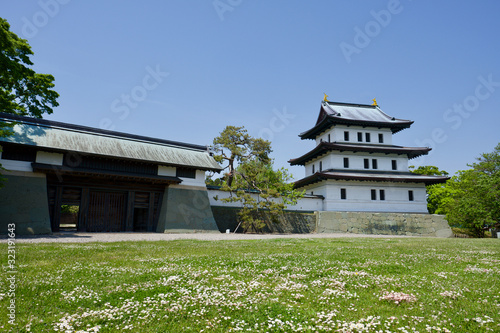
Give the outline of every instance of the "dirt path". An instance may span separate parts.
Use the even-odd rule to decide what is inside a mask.
[[[376,238],[406,238],[409,236],[375,235],[349,234],[345,233],[297,234],[236,234],[214,233],[197,233],[173,234],[125,232],[115,233],[76,233],[63,232],[50,235],[26,236],[16,236],[16,243],[51,243],[55,242],[62,243],[108,242],[129,241],[164,241],[186,239],[205,240],[209,241],[232,240],[274,239],[301,238],[361,238],[365,237]],[[7,235],[2,235],[0,239],[0,243],[7,243]]]

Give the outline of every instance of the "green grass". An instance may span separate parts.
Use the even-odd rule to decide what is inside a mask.
[[[416,332],[471,332],[500,331],[500,241],[496,239],[379,239],[353,238],[349,239],[303,239],[205,242],[199,241],[141,242],[70,244],[17,244],[16,303],[15,327],[8,323],[7,308],[12,298],[6,294],[8,273],[5,266],[0,284],[0,331],[63,332],[231,332],[236,331],[259,332]],[[0,243],[0,251],[6,266],[7,246]]]

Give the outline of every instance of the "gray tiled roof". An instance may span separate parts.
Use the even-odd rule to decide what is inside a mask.
[[[39,147],[53,151],[67,151],[126,159],[151,162],[166,165],[189,167],[205,170],[220,171],[221,167],[207,152],[206,147],[202,146],[139,136],[56,122],[39,119],[0,114],[0,122],[10,123],[14,122],[18,123],[14,127],[15,134],[9,137],[1,137],[0,141]]]
[[[313,139],[319,134],[333,126],[339,124],[368,127],[389,128],[394,133],[410,127],[413,121],[409,120],[395,118],[388,115],[381,110],[379,106],[375,105],[356,104],[332,102],[328,101],[323,101],[320,110],[315,126],[299,135],[303,139]]]

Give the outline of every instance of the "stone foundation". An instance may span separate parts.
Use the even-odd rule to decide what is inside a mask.
[[[4,175],[6,181],[3,188],[0,188],[0,234],[7,234],[9,224],[15,224],[15,235],[49,234],[52,233],[48,206],[47,185],[45,175],[41,175],[37,176],[28,174],[28,176]]]
[[[387,235],[399,235],[448,238],[453,236],[452,231],[447,222],[442,215],[400,213],[379,213],[357,212],[333,212],[321,211],[317,213],[317,233],[347,233],[364,234]]]
[[[310,212],[285,211],[284,214],[277,218],[277,223],[271,222],[272,216],[266,211],[260,211],[257,217],[265,221],[266,221],[266,226],[257,232],[266,233],[281,233],[285,234],[292,233],[301,233],[305,234],[315,232],[316,228],[316,217],[314,213]],[[220,232],[224,232],[228,229],[233,233],[238,225],[238,214],[240,208],[217,206],[212,206],[212,212]],[[237,232],[243,232],[243,228],[239,227]]]
[[[157,228],[157,232],[164,233],[182,233],[205,232],[219,232],[211,209],[207,191],[205,188],[177,187],[173,185],[166,188],[164,196]]]

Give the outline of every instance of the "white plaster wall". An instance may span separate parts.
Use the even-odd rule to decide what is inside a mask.
[[[64,154],[60,153],[54,153],[42,151],[37,151],[36,158],[36,163],[38,163],[56,165],[62,166],[63,162]]]
[[[300,199],[299,199],[296,205],[291,205],[287,206],[286,210],[312,211],[319,211],[323,210],[323,200],[315,196],[306,196]],[[241,202],[233,202],[227,203],[220,201],[221,198],[230,198],[230,193],[225,191],[217,190],[213,189],[209,189],[208,193],[211,206],[237,207],[242,207]],[[257,201],[258,197],[257,194],[251,194]],[[219,200],[213,198],[217,196]]]
[[[206,187],[205,180],[205,171],[201,170],[196,170],[195,178],[178,177],[183,181],[179,184],[175,186],[178,188],[182,188],[184,186]],[[164,166],[159,165],[158,168],[158,176],[167,176],[176,177],[176,167]]]
[[[305,176],[312,175],[312,165],[315,164],[315,172],[319,172],[319,165],[321,160],[323,170],[331,169],[352,170],[372,170],[372,159],[377,159],[377,171],[395,171],[408,172],[408,160],[407,155],[387,154],[381,154],[377,153],[371,154],[359,152],[358,153],[350,152],[345,152],[333,151],[328,154],[315,159],[305,164]],[[344,168],[344,159],[345,157],[349,158],[349,168]],[[369,159],[369,169],[364,169],[364,159]],[[397,170],[392,170],[392,160],[397,160]]]
[[[4,169],[5,168],[8,171],[16,171],[29,172],[33,172],[31,162],[20,161],[10,160],[6,160],[0,159],[0,163]]]
[[[193,178],[189,178],[179,177],[182,181],[177,187],[182,188],[182,186],[188,186],[192,187],[193,186],[198,187],[202,187],[206,188],[205,179],[205,171],[201,170],[196,170],[196,176],[193,180]]]
[[[425,184],[407,184],[401,183],[379,182],[341,181],[328,180],[320,183],[311,185],[306,188],[306,193],[322,194],[325,197],[323,211],[359,211],[382,212],[404,212],[427,213],[427,205]],[[377,200],[371,200],[371,189],[375,189],[377,193]],[[340,197],[341,188],[345,188],[347,197],[345,200]],[[408,193],[409,189],[413,191],[414,201],[409,201]],[[385,200],[380,200],[380,190],[385,190]]]
[[[316,146],[322,141],[328,142],[328,134],[330,134],[330,142],[339,142],[337,143],[346,142],[353,143],[373,144],[377,144],[392,145],[392,130],[385,128],[377,129],[379,128],[365,128],[358,126],[337,125],[332,128],[326,131],[321,133],[316,139]],[[365,140],[365,133],[370,133],[371,141],[368,143]],[[384,134],[383,135],[384,143],[379,143],[378,133]],[[344,141],[344,132],[349,132],[349,141]],[[363,140],[359,143],[357,134],[358,132],[362,133]]]
[[[158,175],[161,176],[170,176],[175,177],[176,175],[176,168],[174,167],[165,166],[159,165],[158,168]]]

